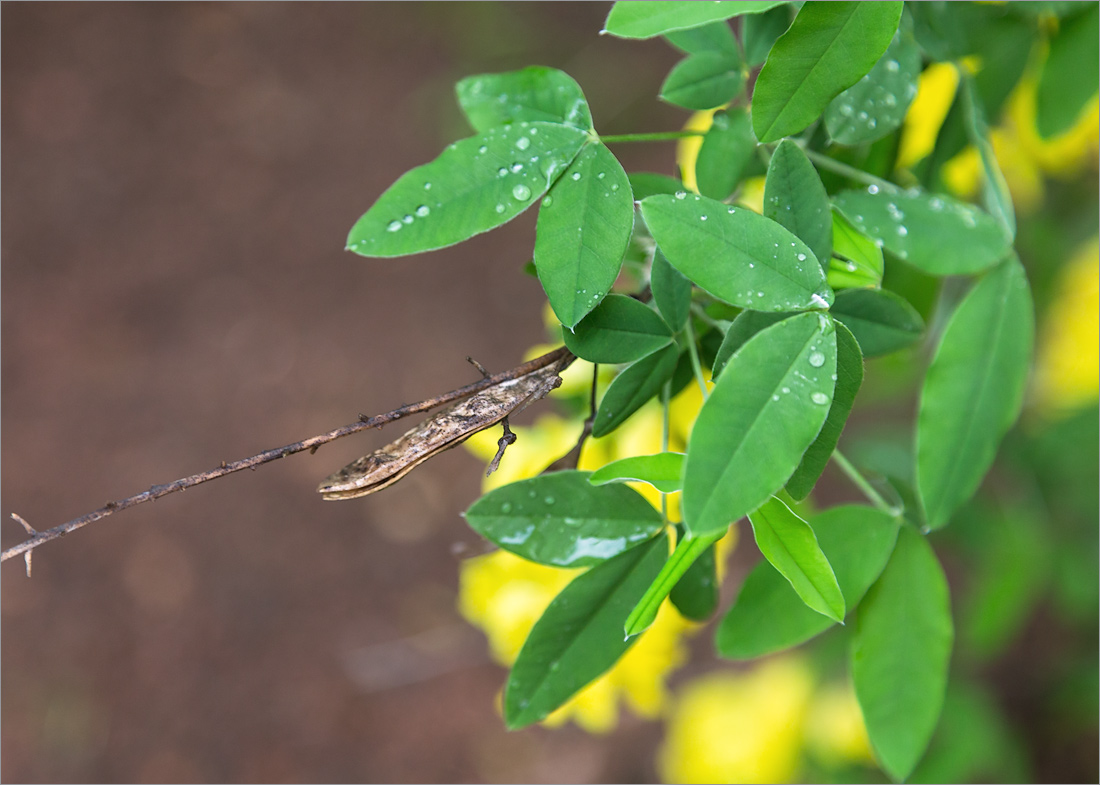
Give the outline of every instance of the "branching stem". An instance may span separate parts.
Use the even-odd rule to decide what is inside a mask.
[[[466,397],[505,381],[515,379],[542,368],[570,354],[568,348],[562,347],[523,364],[432,398],[400,407],[385,413],[372,416],[359,415],[359,421],[310,438],[229,463],[222,462],[219,467],[186,477],[161,485],[154,485],[145,491],[107,504],[99,509],[50,529],[34,532],[27,540],[2,552],[0,562],[29,552],[45,543],[58,538],[121,510],[243,470],[248,469],[307,450],[314,451],[322,445],[363,430],[380,427],[413,414],[424,412]],[[26,528],[30,526],[14,513],[13,518]]]
[[[879,493],[873,488],[869,482],[856,467],[847,460],[839,450],[833,450],[832,459],[837,465],[849,478],[867,497],[873,503],[875,507],[892,516],[898,516],[902,511],[887,503]]]

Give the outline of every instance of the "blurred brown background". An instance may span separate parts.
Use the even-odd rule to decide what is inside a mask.
[[[533,215],[453,248],[406,260],[365,260],[342,251],[350,225],[395,178],[469,132],[453,100],[453,83],[468,74],[542,64],[564,68],[583,85],[602,133],[678,128],[684,115],[653,100],[677,54],[661,42],[631,43],[599,36],[607,3],[129,4],[4,4],[2,10],[2,441],[4,547],[23,539],[11,511],[43,529],[160,483],[322,431],[475,380],[467,354],[496,371],[517,364],[526,348],[544,337],[538,284],[520,272],[533,244]],[[394,435],[353,438],[121,513],[38,550],[31,581],[17,558],[2,568],[2,777],[7,781],[642,781],[654,778],[652,750],[661,728],[627,717],[610,739],[589,737],[573,729],[506,734],[493,706],[505,672],[487,661],[484,640],[454,612],[458,560],[483,548],[458,515],[479,494],[480,464],[461,450],[446,454],[382,495],[344,504],[323,503],[313,489],[322,477]],[[619,149],[629,170],[673,171],[670,144]]]

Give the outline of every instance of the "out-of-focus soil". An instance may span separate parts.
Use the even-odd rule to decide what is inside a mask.
[[[2,11],[2,515],[17,512],[40,529],[50,527],[131,493],[458,386],[476,378],[467,354],[497,371],[517,363],[526,347],[545,339],[538,282],[520,272],[534,242],[532,215],[453,248],[402,260],[365,260],[341,250],[349,226],[394,179],[469,132],[453,100],[453,83],[467,74],[543,64],[567,69],[585,88],[601,132],[676,129],[684,115],[653,99],[677,54],[661,42],[625,42],[598,35],[608,4],[60,4],[4,4]],[[313,489],[323,476],[394,435],[365,434],[120,513],[38,550],[31,581],[17,559],[2,567],[2,776],[7,781],[642,781],[652,779],[657,726],[629,718],[607,739],[572,730],[505,733],[493,704],[505,672],[488,661],[483,638],[454,612],[458,561],[485,548],[458,515],[478,494],[482,465],[461,450],[445,454],[383,494],[344,504],[323,503]],[[621,149],[629,170],[673,171],[670,144]],[[1,527],[5,548],[23,537],[9,519]]]

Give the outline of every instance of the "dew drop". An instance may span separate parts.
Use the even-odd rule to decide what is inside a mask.
[[[886,64],[886,70],[892,72],[897,72],[899,69],[899,63],[895,60],[889,60]]]
[[[424,190],[430,190],[432,186],[432,182],[425,182],[424,185]]]
[[[387,231],[391,232],[395,232],[401,229],[403,225],[400,220],[392,220],[387,226]]]
[[[618,184],[612,184],[611,187],[611,191],[614,192],[620,189]]]
[[[515,147],[520,150],[526,150],[530,145],[530,140],[526,137],[521,137],[515,142]]]
[[[781,389],[782,393],[786,395],[790,393],[790,388],[785,386]]]
[[[811,353],[808,359],[810,365],[814,367],[822,367],[825,362],[825,355],[821,352],[816,351]]]
[[[547,505],[551,505],[555,504],[555,498],[551,496],[546,496],[543,501]]]
[[[417,216],[424,217],[430,214],[430,208],[426,205],[421,205],[417,207],[415,212]]]
[[[543,199],[541,203],[543,207],[550,207],[553,202],[552,196],[548,195]]]
[[[872,184],[867,187],[867,192],[870,194],[876,194],[879,192],[879,188],[876,184]]]
[[[512,164],[511,168],[511,172],[515,173],[519,173],[523,168],[523,164],[518,162]]]
[[[800,253],[796,256],[799,261],[805,261],[807,257],[806,254]]]
[[[488,151],[488,147],[485,145],[483,145],[478,148],[478,153],[482,154],[486,153]]]
[[[572,180],[576,181],[580,180],[582,176],[580,172],[574,172],[571,177],[572,177]]]
[[[706,215],[701,215],[700,218],[701,221],[705,221],[708,220],[708,216]]]
[[[512,194],[515,199],[522,201],[529,199],[531,195],[531,191],[529,187],[523,184],[518,184],[512,188]]]
[[[497,204],[495,209],[498,214],[503,213],[505,210],[505,206],[502,204]]]
[[[829,403],[829,396],[822,392],[814,392],[811,396],[812,402],[819,405],[823,405]]]
[[[685,199],[687,195],[686,192],[681,190],[674,193],[675,198],[681,200]]]
[[[897,234],[900,236],[906,236],[908,233],[906,226],[899,226],[897,229]]]
[[[504,502],[501,506],[501,511],[506,514],[511,512],[513,508],[512,502]]]
[[[407,224],[411,224],[416,219],[410,214],[406,214],[402,219],[403,223]]]

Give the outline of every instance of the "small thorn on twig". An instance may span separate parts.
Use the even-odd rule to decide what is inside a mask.
[[[512,444],[517,440],[517,436],[510,429],[507,416],[502,420],[503,434],[498,441],[498,450],[491,462],[486,473],[486,478],[499,468],[500,462],[508,446]]]
[[[10,517],[21,525],[29,536],[33,536],[37,535],[38,531],[17,513],[11,513]]]
[[[476,360],[467,355],[466,360],[470,363],[481,373],[484,378],[488,378],[491,376],[485,368]]]
[[[309,451],[310,455],[311,455],[315,454],[318,450],[320,446],[321,445],[313,445],[315,446],[311,447]]]

